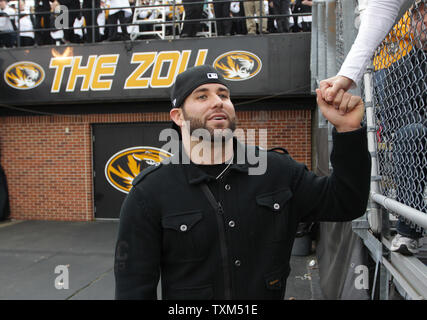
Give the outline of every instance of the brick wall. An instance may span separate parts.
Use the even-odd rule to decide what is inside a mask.
[[[169,121],[169,113],[164,113],[115,114],[7,117],[0,118],[0,161],[7,175],[12,219],[23,220],[56,220],[85,221],[93,219],[93,191],[91,123],[139,122]],[[290,111],[237,111],[238,128],[267,129],[268,148],[275,146],[286,147],[295,160],[305,163],[311,169],[311,110]],[[259,141],[257,137],[254,142],[258,144]]]

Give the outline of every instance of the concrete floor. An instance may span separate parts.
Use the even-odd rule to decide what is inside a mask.
[[[118,225],[117,221],[73,222],[41,221],[11,221],[0,223],[0,300],[109,300],[114,299],[114,250]],[[292,256],[291,263],[292,269],[287,282],[287,289],[285,299],[306,300],[321,300],[321,295],[319,286],[317,265],[309,266],[310,262],[316,259],[314,254],[309,256]],[[68,289],[59,287],[67,285],[60,281],[67,269],[69,274]]]

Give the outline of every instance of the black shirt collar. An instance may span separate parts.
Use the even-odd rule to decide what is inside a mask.
[[[224,175],[226,175],[232,171],[244,172],[247,173],[249,165],[247,161],[246,146],[244,145],[233,136],[233,147],[234,157],[233,162],[225,173]],[[185,174],[187,178],[188,184],[198,184],[204,182],[208,182],[215,179],[200,168],[196,165],[190,161],[190,164],[186,164],[182,165]],[[188,157],[184,151],[183,147],[181,142],[180,147],[180,158],[183,159],[183,157],[188,161]],[[238,153],[239,155],[245,154],[244,163],[236,163],[241,161],[237,158]]]

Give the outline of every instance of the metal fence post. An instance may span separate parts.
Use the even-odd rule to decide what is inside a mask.
[[[364,76],[364,89],[365,99],[366,117],[368,133],[368,148],[372,158],[371,181],[371,191],[378,193],[379,191],[379,181],[377,156],[376,135],[376,129],[373,105],[373,88],[372,69],[368,69]],[[375,234],[380,235],[382,228],[382,222],[381,211],[378,205],[370,198],[367,210],[367,217],[372,230]]]
[[[92,23],[91,28],[92,28],[91,32],[92,36],[92,43],[96,42],[95,41],[95,26],[97,22],[95,20],[95,0],[92,0],[92,11],[91,9]]]

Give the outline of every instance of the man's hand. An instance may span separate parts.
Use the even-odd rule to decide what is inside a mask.
[[[363,118],[364,114],[364,105],[361,97],[352,95],[346,92],[342,89],[338,92],[337,97],[340,97],[338,109],[333,105],[328,103],[323,99],[322,94],[320,89],[316,89],[317,99],[317,103],[323,115],[327,120],[333,124],[338,132],[344,132],[353,131],[361,128],[360,124]]]
[[[337,103],[334,101],[337,97],[338,92],[342,89],[345,91],[348,91],[354,83],[351,79],[344,76],[336,76],[320,81],[319,88],[321,91],[322,96],[325,101],[330,103],[335,102],[332,104],[336,105]],[[342,100],[338,96],[338,101]]]

